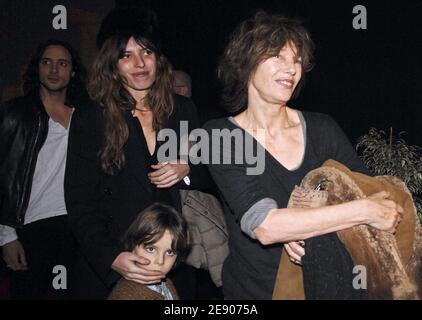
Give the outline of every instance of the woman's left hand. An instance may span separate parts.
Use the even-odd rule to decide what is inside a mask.
[[[305,251],[304,246],[305,245],[304,241],[294,241],[292,242],[286,243],[285,242],[284,247],[291,261],[296,264],[301,265],[301,258],[305,255]]]
[[[150,181],[158,187],[156,188],[168,188],[174,185],[180,181],[189,174],[190,170],[189,166],[186,162],[182,160],[172,162],[164,163],[160,163],[156,165],[151,166],[154,171],[148,174]]]

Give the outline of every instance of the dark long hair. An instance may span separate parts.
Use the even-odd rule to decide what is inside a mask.
[[[85,86],[86,75],[86,71],[77,52],[69,43],[55,39],[50,39],[38,46],[28,64],[22,77],[23,82],[22,87],[23,93],[26,95],[38,94],[40,89],[39,70],[39,65],[41,58],[48,46],[61,46],[67,50],[70,53],[72,61],[72,70],[75,74],[71,79],[67,88],[66,95],[66,100],[72,102],[78,102],[89,97]]]
[[[170,63],[155,43],[144,35],[125,33],[113,34],[101,42],[101,47],[94,61],[88,87],[91,98],[100,104],[103,108],[105,133],[103,146],[100,155],[102,170],[109,174],[113,174],[122,169],[125,163],[125,157],[123,148],[128,138],[129,132],[128,127],[123,115],[123,111],[133,111],[136,106],[136,101],[125,87],[126,80],[118,72],[118,60],[122,57],[129,39],[133,36],[137,43],[155,53],[156,57],[156,79],[145,99],[147,104],[151,109],[153,116],[152,126],[156,132],[162,129],[173,110],[174,102],[171,86],[172,70]]]
[[[177,253],[177,262],[183,261],[189,250],[187,224],[182,215],[172,207],[159,203],[155,203],[140,213],[128,229],[123,238],[123,244],[126,251],[133,251],[139,244],[148,245],[153,244],[160,240],[166,230],[169,231],[173,238],[171,246],[173,250]]]
[[[223,86],[222,99],[223,104],[230,113],[237,113],[243,111],[247,107],[248,101],[248,85],[250,78],[260,63],[270,57],[278,55],[281,49],[286,43],[291,42],[296,46],[298,56],[302,57],[302,64],[303,72],[302,77],[293,94],[294,98],[304,85],[305,77],[305,73],[311,70],[314,45],[309,33],[300,21],[282,16],[278,15],[271,15],[259,10],[253,17],[242,22],[231,35],[229,43],[220,59],[218,70],[218,76]]]

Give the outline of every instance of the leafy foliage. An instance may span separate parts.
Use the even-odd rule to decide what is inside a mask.
[[[390,175],[398,177],[405,182],[414,199],[416,208],[420,219],[422,220],[422,148],[407,144],[401,137],[403,133],[399,133],[397,137],[393,136],[392,128],[390,128],[390,134],[388,138],[384,131],[374,128],[370,128],[369,133],[359,138],[356,149],[361,152],[361,156],[368,169],[375,175]]]

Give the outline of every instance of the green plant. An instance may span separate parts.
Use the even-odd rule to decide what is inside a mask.
[[[361,154],[362,160],[370,171],[375,175],[390,175],[398,177],[405,182],[409,190],[412,194],[420,220],[422,220],[422,148],[412,145],[408,145],[402,138],[403,131],[397,137],[393,135],[393,131],[390,127],[390,133],[388,137],[384,131],[373,128],[370,128],[369,133],[359,138],[356,148]]]

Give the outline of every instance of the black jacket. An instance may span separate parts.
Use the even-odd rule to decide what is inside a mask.
[[[0,224],[8,225],[14,227],[21,227],[24,222],[24,218],[30,196],[32,181],[38,154],[46,139],[48,132],[48,124],[49,118],[40,99],[39,95],[30,95],[16,98],[4,104],[0,109]]]
[[[117,174],[112,176],[104,173],[101,168],[98,155],[103,141],[103,117],[101,108],[97,107],[84,110],[73,117],[69,135],[68,158],[65,177],[65,199],[71,228],[79,244],[80,250],[80,257],[76,267],[77,278],[73,281],[74,294],[76,298],[105,299],[113,285],[121,276],[111,269],[111,265],[116,257],[124,250],[121,243],[122,236],[139,213],[148,206],[157,201],[164,202],[177,208],[181,208],[179,190],[180,184],[167,189],[158,189],[150,183],[147,174],[151,169],[150,159],[147,147],[139,121],[128,112],[124,115],[129,129],[129,136],[124,148],[126,162],[124,168]],[[174,112],[170,117],[165,127],[175,130],[178,134],[181,119],[188,121],[190,130],[199,126],[196,116],[195,107],[190,100],[176,95]],[[204,182],[206,175],[206,169],[202,166],[191,166],[190,180],[192,188],[197,188]]]

